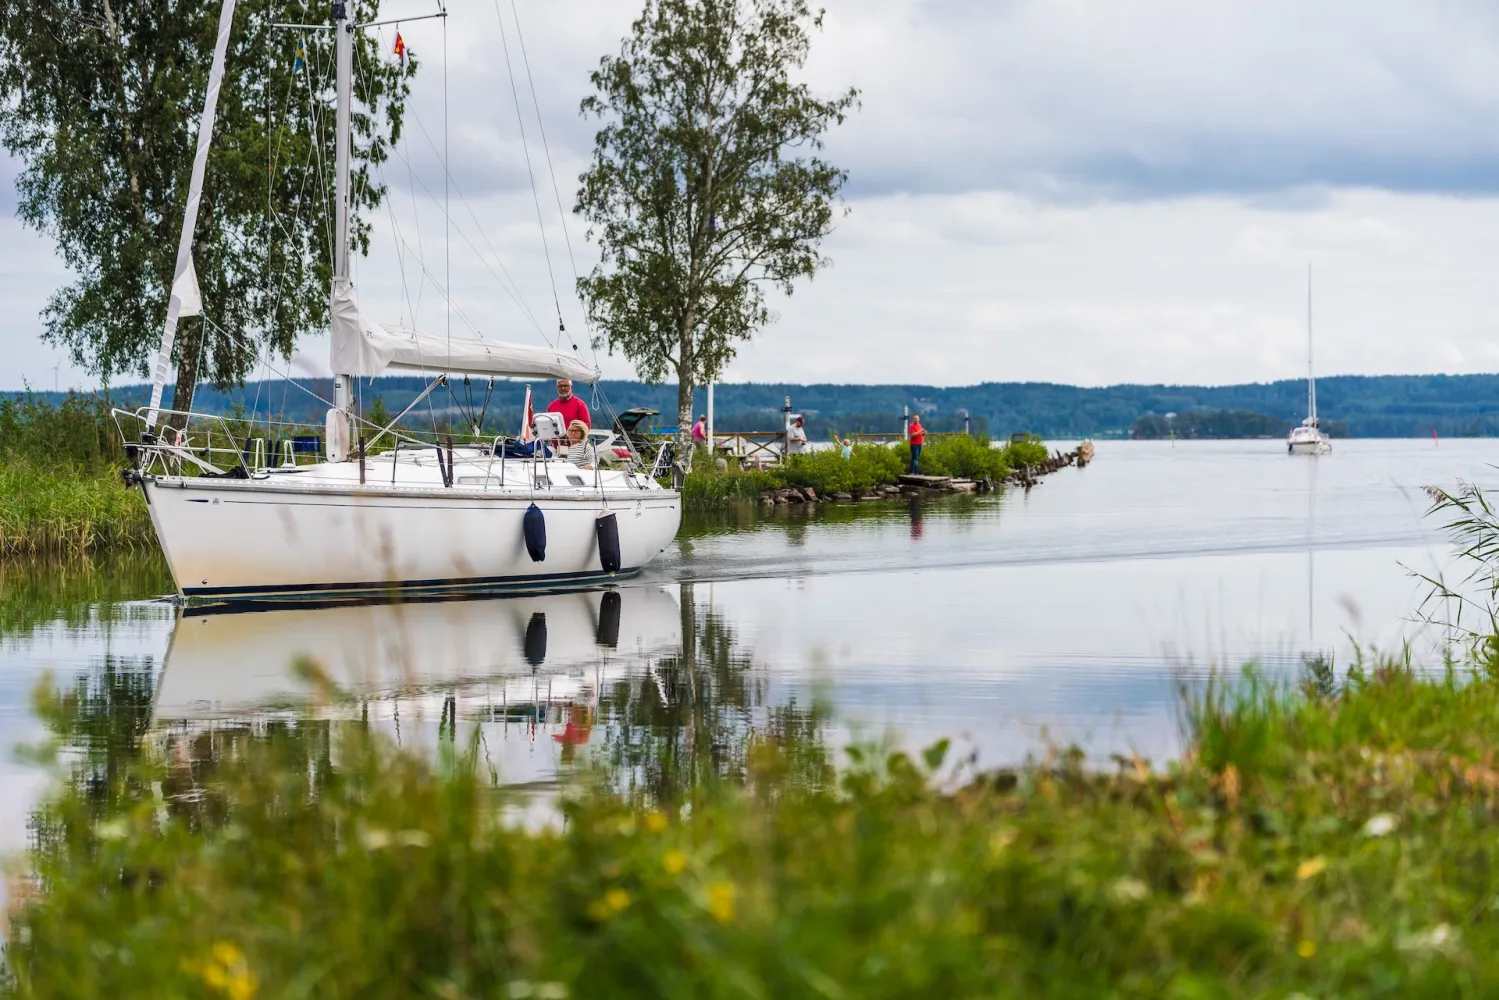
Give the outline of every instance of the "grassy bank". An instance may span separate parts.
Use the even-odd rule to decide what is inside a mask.
[[[6,952],[14,995],[571,997],[592,996],[1057,996],[1098,997],[1487,996],[1499,988],[1499,841],[1491,835],[1499,809],[1499,667],[1486,663],[1425,677],[1395,664],[1338,677],[1317,668],[1297,687],[1248,672],[1188,701],[1183,763],[1161,770],[1135,759],[1102,774],[1064,753],[1019,771],[979,775],[959,784],[940,744],[917,758],[864,745],[835,767],[821,743],[773,725],[740,744],[730,777],[704,777],[673,802],[610,791],[620,783],[582,781],[569,794],[559,826],[526,829],[502,820],[499,793],[477,747],[459,745],[431,759],[405,752],[361,726],[309,723],[175,737],[109,777],[117,805],[106,811],[96,780],[68,785],[37,823],[39,887],[16,915]],[[46,702],[55,729],[71,720],[82,690]]]
[[[902,443],[896,446],[855,445],[848,460],[837,450],[821,450],[791,457],[786,467],[714,473],[701,461],[684,485],[684,503],[690,508],[706,508],[740,500],[754,500],[764,492],[791,487],[812,487],[821,496],[840,492],[858,494],[893,483],[910,469],[910,447]],[[1037,465],[1049,457],[1046,447],[1039,439],[995,448],[983,436],[955,435],[933,438],[923,449],[918,470],[924,474],[976,479],[987,477],[999,481],[1020,465]]]
[[[39,467],[28,461],[0,460],[0,556],[31,556],[82,555],[109,549],[149,548],[155,545],[146,505],[139,491],[126,488],[115,469],[86,469],[66,464],[53,467]]]
[[[104,401],[92,396],[68,396],[56,407],[30,396],[0,400],[0,556],[82,555],[103,550],[155,546],[145,504],[139,492],[126,489],[119,475],[126,461]]]

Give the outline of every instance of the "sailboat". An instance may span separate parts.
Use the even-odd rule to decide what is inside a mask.
[[[458,445],[419,440],[400,431],[397,421],[453,374],[524,378],[567,378],[584,385],[596,383],[601,373],[575,356],[553,348],[447,336],[371,322],[362,312],[350,276],[350,184],[353,24],[346,0],[331,3],[336,59],[336,230],[330,304],[334,396],[326,416],[326,454],[312,464],[269,464],[219,416],[161,408],[178,319],[202,309],[192,259],[192,243],[236,0],[224,0],[194,161],[172,288],[148,408],[113,413],[133,463],[126,480],[141,487],[178,591],[183,598],[242,599],[268,596],[551,589],[594,584],[637,573],[673,541],[680,522],[681,494],[656,482],[669,460],[663,449],[650,469],[638,454],[627,467],[584,469],[557,457],[567,431],[553,414],[526,412],[531,442],[522,458],[500,438]],[[353,401],[354,381],[388,372],[422,372],[431,382],[397,419],[380,428],[359,418]],[[395,447],[378,455],[367,451],[381,440]]]
[[[1317,413],[1315,380],[1313,366],[1312,337],[1312,304],[1311,269],[1309,264],[1308,273],[1307,320],[1308,348],[1307,415],[1299,426],[1292,428],[1287,439],[1288,454],[1302,454],[1320,455],[1331,453],[1331,442],[1321,433]]]

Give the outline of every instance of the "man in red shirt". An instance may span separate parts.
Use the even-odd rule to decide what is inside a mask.
[[[911,453],[910,474],[915,475],[918,471],[918,464],[924,441],[924,428],[921,424],[919,414],[912,416],[910,421],[908,435]]]
[[[580,420],[591,429],[591,418],[586,402],[573,394],[571,380],[559,378],[556,383],[558,397],[548,405],[547,412],[556,413],[562,415],[564,428],[569,426],[573,420]]]

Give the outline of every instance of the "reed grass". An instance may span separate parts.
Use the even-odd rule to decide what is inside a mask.
[[[156,546],[145,502],[139,491],[127,488],[114,468],[91,469],[64,463],[43,467],[28,460],[0,459],[0,557],[79,556],[110,549],[147,549]]]
[[[123,448],[108,413],[109,401],[102,396],[71,394],[56,406],[29,394],[21,397],[0,399],[0,557],[78,556],[110,549],[154,548],[155,543],[143,497],[124,486],[119,473],[126,463]]]

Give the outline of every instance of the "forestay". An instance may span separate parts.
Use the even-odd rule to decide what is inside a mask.
[[[389,371],[449,372],[510,377],[562,377],[585,384],[598,381],[599,370],[568,353],[553,349],[466,337],[449,337],[405,327],[385,327],[364,317],[349,285],[345,284],[333,294],[331,370],[359,377],[373,377]]]

